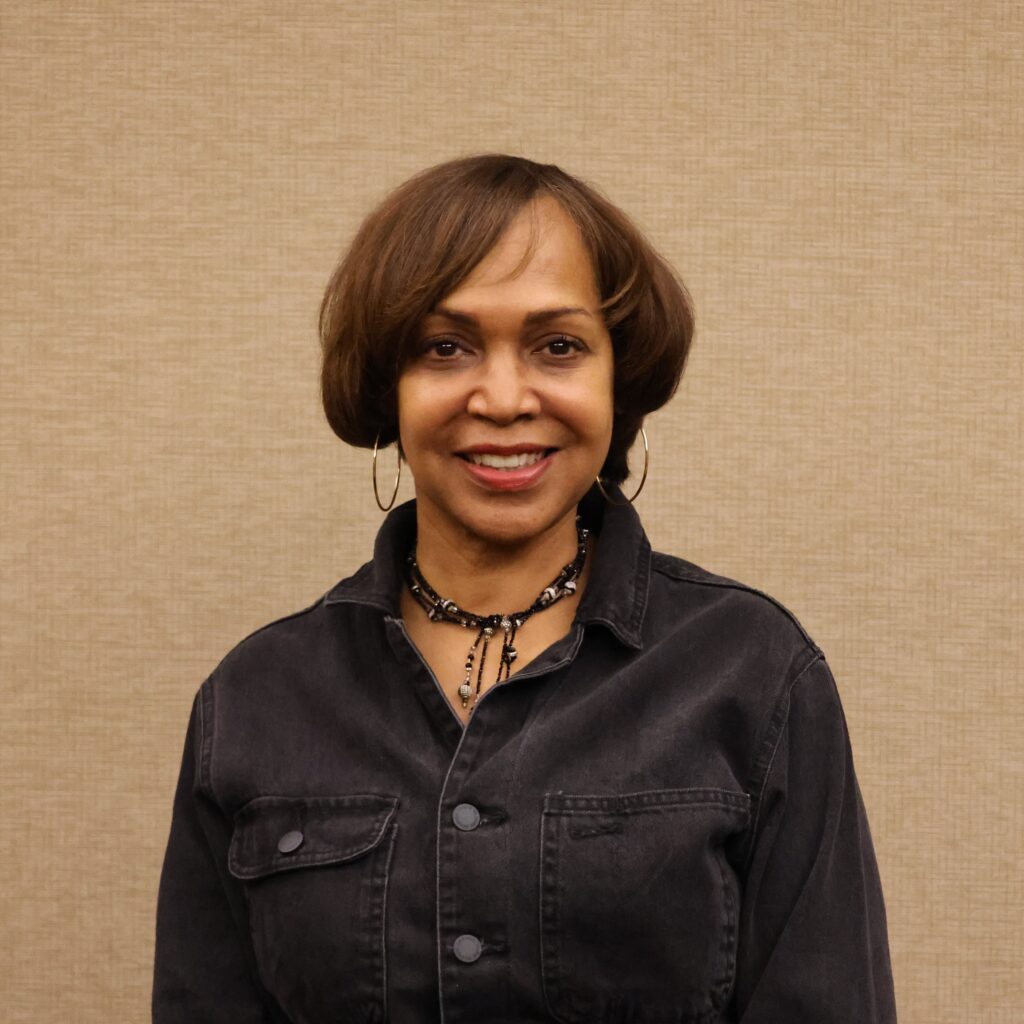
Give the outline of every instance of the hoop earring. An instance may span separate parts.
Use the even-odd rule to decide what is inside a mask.
[[[393,492],[389,504],[385,506],[381,501],[378,488],[377,475],[377,460],[379,437],[379,431],[374,444],[373,452],[372,473],[373,489],[375,498],[379,508],[383,511],[388,511],[393,507],[398,490],[401,474],[402,457],[400,444],[398,447],[398,468],[394,484]]]
[[[640,483],[634,494],[624,502],[613,500],[605,490],[599,476],[595,478],[598,487],[604,497],[609,504],[618,505],[632,504],[643,489],[648,474],[649,462],[649,448],[647,435],[642,425],[639,429],[643,442],[644,448],[644,464],[643,471]]]

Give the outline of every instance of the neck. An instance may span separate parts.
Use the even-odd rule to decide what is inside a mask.
[[[479,535],[460,531],[456,537],[427,510],[417,512],[417,535],[416,558],[422,574],[440,596],[453,601],[461,608],[479,615],[516,612],[528,608],[543,590],[576,555],[578,541],[575,518],[577,513],[574,507],[566,516],[541,533],[514,544],[497,544]],[[583,570],[586,577],[590,560],[589,556]]]

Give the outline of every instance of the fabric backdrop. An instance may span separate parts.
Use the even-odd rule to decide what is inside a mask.
[[[0,12],[2,416],[2,712],[0,716],[3,1017],[12,1024],[147,1020],[155,894],[185,727],[193,692],[228,649],[254,628],[306,605],[367,558],[379,517],[370,486],[370,453],[348,449],[331,434],[318,404],[316,308],[334,262],[369,207],[414,170],[453,156],[498,149],[556,163],[602,187],[676,266],[695,297],[698,329],[687,375],[675,401],[648,421],[652,474],[638,505],[655,546],[767,591],[790,607],[827,655],[841,689],[886,891],[900,1019],[928,1024],[1011,1024],[1024,1001],[1022,618],[1022,346],[1024,19],[1019,2],[570,2],[184,3],[21,0]]]

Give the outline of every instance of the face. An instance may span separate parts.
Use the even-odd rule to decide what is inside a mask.
[[[564,525],[600,470],[609,449],[613,419],[613,346],[598,309],[600,299],[589,258],[573,222],[555,201],[546,197],[534,203],[538,239],[532,255],[520,273],[512,275],[529,245],[530,209],[524,209],[485,259],[421,324],[416,352],[398,380],[399,428],[402,450],[414,477],[419,519],[452,536],[470,536],[501,544],[521,542]]]

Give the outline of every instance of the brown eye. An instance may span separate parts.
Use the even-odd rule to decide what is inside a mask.
[[[575,339],[567,336],[561,336],[547,341],[545,348],[553,355],[563,357],[571,355],[577,351],[581,351],[583,347],[581,343]]]
[[[459,346],[457,341],[450,339],[438,339],[427,344],[427,351],[442,358],[450,358],[454,356],[458,353]]]

